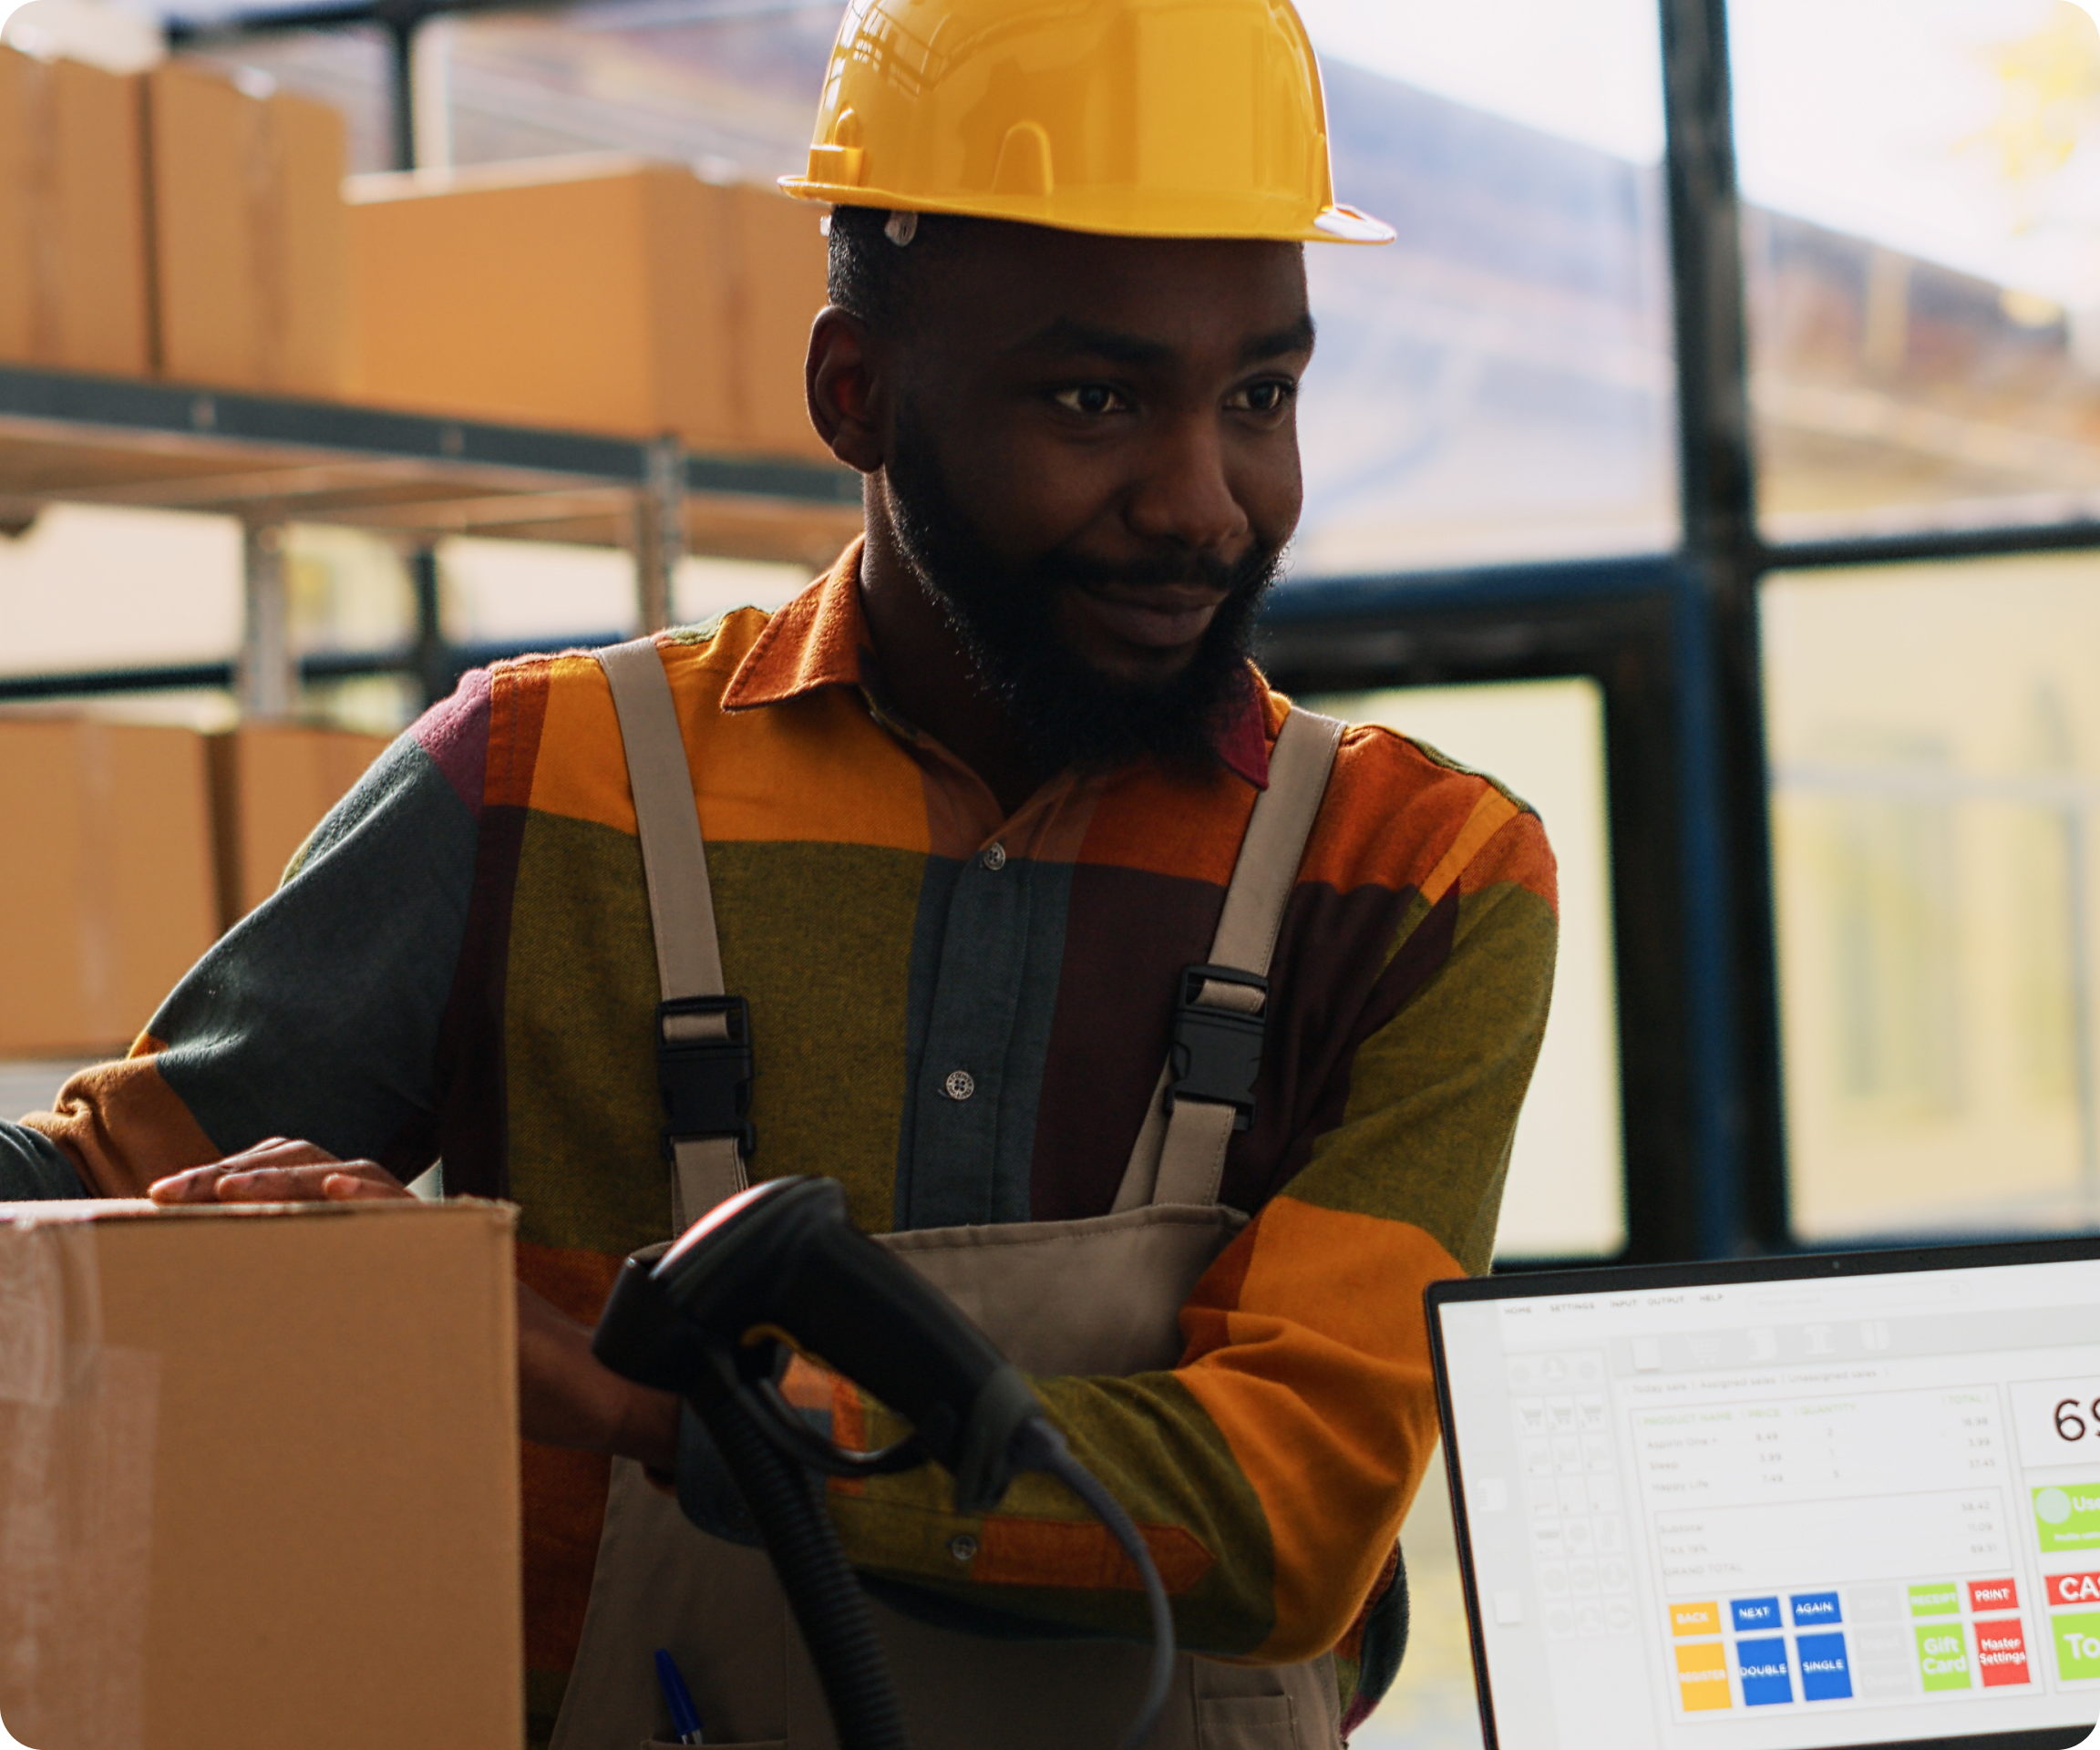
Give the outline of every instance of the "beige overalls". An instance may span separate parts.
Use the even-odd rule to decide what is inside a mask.
[[[1167,1066],[1110,1214],[1091,1220],[917,1230],[880,1239],[950,1295],[1020,1368],[1034,1374],[1122,1375],[1176,1367],[1184,1349],[1177,1316],[1199,1277],[1249,1219],[1216,1201],[1235,1108],[1182,1095],[1167,1112]],[[669,1647],[687,1677],[711,1746],[752,1750],[837,1750],[826,1704],[766,1554],[703,1534],[628,1460],[614,1458],[604,1527],[580,1648],[554,1735],[553,1750],[648,1750],[667,1715],[654,1675],[653,1650]],[[1119,1743],[1143,1692],[1150,1651],[1142,1645],[1077,1640],[1009,1642],[934,1629],[870,1600],[915,1750],[1107,1750]],[[613,692],[633,794],[664,999],[721,995],[724,987],[693,784],[667,680],[655,647],[645,638],[598,654]],[[1257,799],[1223,907],[1210,964],[1263,976],[1343,726],[1293,710],[1273,749],[1268,789]],[[1340,1743],[1333,1656],[1289,1667],[1232,1664],[1182,1652],[1168,1707],[1151,1743],[1158,1750],[1333,1750]],[[673,1201],[674,1232],[746,1185],[736,1138],[677,1143]],[[1204,980],[1194,1003],[1252,1015],[1265,999],[1251,985]],[[717,1018],[674,1017],[687,1024],[726,1026]]]

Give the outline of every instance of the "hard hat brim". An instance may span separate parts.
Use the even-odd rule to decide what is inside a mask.
[[[1051,202],[1040,196],[989,196],[951,201],[905,195],[857,185],[820,182],[803,176],[782,176],[777,184],[791,198],[830,204],[1002,220],[1091,234],[1189,239],[1223,239],[1377,245],[1395,242],[1395,228],[1354,208],[1334,203],[1321,210],[1308,225],[1295,221],[1247,223],[1151,213],[1141,217],[1107,211],[1097,214],[1074,212],[1068,201],[1058,201],[1063,216],[1052,216]]]

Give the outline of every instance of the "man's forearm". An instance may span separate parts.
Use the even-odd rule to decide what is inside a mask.
[[[520,1429],[526,1439],[554,1446],[610,1453],[636,1459],[653,1469],[669,1474],[675,1467],[678,1401],[673,1395],[633,1385],[603,1367],[590,1352],[590,1331],[521,1283],[518,1289]]]

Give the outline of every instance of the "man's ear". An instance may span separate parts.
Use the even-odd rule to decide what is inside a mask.
[[[866,475],[880,468],[885,461],[886,395],[876,366],[870,337],[862,320],[836,305],[826,307],[817,317],[811,332],[806,361],[806,391],[809,416],[818,434],[840,461]]]

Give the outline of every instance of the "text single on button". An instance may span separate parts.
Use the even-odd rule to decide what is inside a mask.
[[[1807,1701],[1849,1699],[1853,1693],[1845,1636],[1840,1631],[1801,1635],[1796,1638],[1796,1653],[1799,1662],[1803,1700]]]

